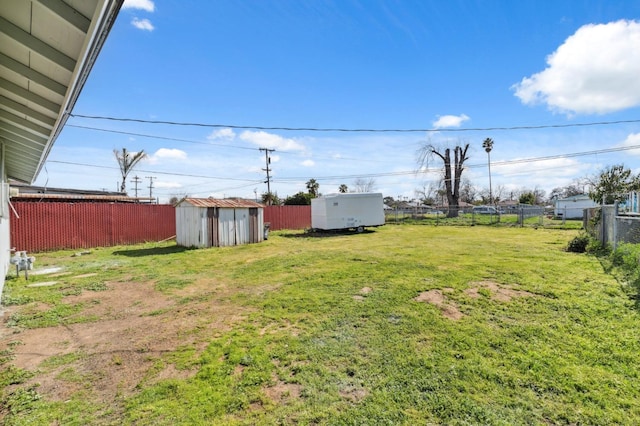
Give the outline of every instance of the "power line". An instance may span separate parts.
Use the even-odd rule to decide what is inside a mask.
[[[150,120],[103,116],[95,116],[76,114],[70,114],[71,117],[98,120],[102,120],[124,122],[131,122],[149,124],[159,124],[179,126],[221,128],[263,130],[298,131],[318,132],[385,133],[405,133],[428,132],[453,132],[486,131],[529,130],[539,129],[580,127],[625,124],[640,123],[640,119],[578,123],[541,125],[531,125],[504,127],[497,126],[493,127],[471,128],[432,128],[410,129],[382,129],[350,128],[328,128],[306,127],[281,127],[271,126],[237,125],[206,123],[186,122]]]
[[[66,127],[70,127],[87,130],[141,137],[152,139],[164,140],[209,146],[217,146],[225,148],[256,151],[260,149],[258,148],[241,146],[229,144],[210,142],[205,142],[187,139],[149,134],[145,133],[131,132],[95,127],[67,124]],[[314,155],[314,159],[325,159],[345,161],[371,162],[376,163],[390,163],[390,160],[381,161],[377,160],[339,156],[335,156],[331,157],[318,155]],[[298,153],[295,151],[290,151],[279,149],[279,153],[289,154],[293,155]]]
[[[211,179],[228,180],[250,182],[255,182],[255,180],[236,178],[209,176],[191,174],[187,174],[174,172],[166,172],[135,169],[141,172],[157,174],[173,176],[190,177]],[[112,169],[119,170],[119,168],[110,166],[104,166],[91,164],[72,162],[63,161],[57,160],[48,160],[49,163],[65,164],[72,165],[108,169]]]
[[[96,131],[142,137],[163,140],[175,141],[210,146],[222,146],[220,147],[239,149],[254,151],[259,149],[258,148],[248,147],[210,142],[205,142],[186,139],[146,134],[142,133],[130,132],[115,130],[69,124],[65,127],[70,127],[89,130]]]
[[[524,159],[500,161],[493,162],[492,167],[509,165],[528,163],[583,156],[596,155],[608,153],[640,149],[640,145],[631,145],[627,146],[588,151],[562,154]],[[368,174],[346,175],[322,176],[314,178],[317,180],[326,180],[337,179],[344,180],[349,179],[366,178],[387,177],[440,172],[442,168],[430,168],[428,169],[420,170],[389,172],[374,173]],[[251,182],[245,186],[250,186],[260,181],[236,178],[227,178],[188,174],[156,171],[138,170],[142,172],[174,176],[191,177],[211,179]],[[47,162],[108,169],[119,169],[115,167],[95,165],[55,160],[49,160]],[[305,177],[286,177],[271,180],[282,183],[308,180],[308,176]],[[463,166],[466,168],[484,168],[486,164],[471,164]]]

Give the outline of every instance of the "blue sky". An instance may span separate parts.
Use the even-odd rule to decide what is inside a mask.
[[[356,179],[375,180],[375,190],[389,196],[413,198],[416,190],[437,183],[441,163],[431,162],[418,173],[417,150],[427,142],[441,148],[470,143],[469,158],[464,175],[479,191],[488,188],[487,155],[481,147],[485,137],[495,140],[491,158],[492,187],[505,198],[524,189],[553,190],[620,162],[640,173],[640,149],[626,149],[640,144],[640,1],[292,1],[176,1],[126,0],[93,71],[36,184],[49,186],[115,190],[120,177],[113,149],[143,150],[150,156],[133,172],[142,178],[139,195],[148,195],[149,177],[153,177],[153,195],[165,201],[172,196],[254,197],[266,191],[264,147],[271,149],[272,188],[281,198],[305,190],[305,181],[317,179],[322,193],[336,192],[341,183],[355,190]],[[414,132],[357,132],[276,130],[272,128],[419,130]],[[140,121],[92,119],[78,116],[107,117]],[[131,175],[126,187],[132,196],[134,191]],[[155,124],[150,121],[200,125]],[[619,124],[576,126],[603,122]]]

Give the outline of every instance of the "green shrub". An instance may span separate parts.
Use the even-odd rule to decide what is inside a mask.
[[[631,286],[640,291],[640,244],[621,243],[616,249],[612,251],[609,257],[612,266],[616,268],[625,281]]]
[[[572,239],[568,244],[566,250],[569,252],[582,253],[586,252],[592,238],[586,233],[581,233],[581,234]]]

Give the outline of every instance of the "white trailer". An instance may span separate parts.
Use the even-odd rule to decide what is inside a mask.
[[[598,204],[591,200],[589,196],[585,194],[581,194],[562,199],[558,199],[555,201],[554,216],[566,219],[577,219],[582,218],[584,209],[598,207]]]
[[[364,228],[384,225],[385,221],[383,197],[382,193],[342,193],[338,194],[330,194],[316,198],[311,200],[311,221],[313,229],[324,230],[336,230],[355,229],[359,232],[363,232]]]

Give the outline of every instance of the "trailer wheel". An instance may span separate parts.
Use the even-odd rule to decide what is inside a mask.
[[[364,228],[363,226],[359,226],[358,228],[357,226],[357,233],[362,233],[364,232]]]

